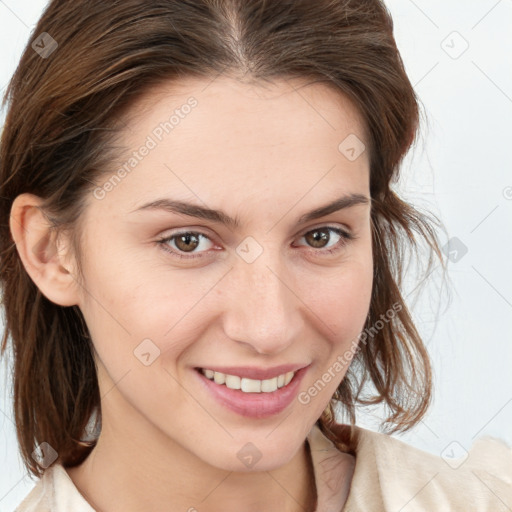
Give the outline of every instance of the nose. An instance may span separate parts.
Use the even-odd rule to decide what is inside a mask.
[[[300,290],[296,290],[289,272],[282,266],[276,264],[274,259],[260,257],[254,262],[249,264],[243,261],[237,263],[225,285],[229,289],[222,295],[229,298],[224,305],[224,328],[226,335],[231,339],[248,346],[254,351],[260,354],[272,355],[282,352],[296,341],[304,327],[304,321],[301,311],[303,304],[300,299]]]

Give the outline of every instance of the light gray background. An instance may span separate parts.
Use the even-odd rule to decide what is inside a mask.
[[[512,259],[512,128],[512,0],[386,0],[395,21],[395,36],[408,73],[423,105],[422,135],[404,163],[400,188],[404,196],[420,207],[429,209],[440,216],[448,231],[442,244],[456,236],[467,248],[467,253],[457,261],[448,263],[453,297],[450,302],[435,270],[431,276],[421,297],[416,301],[414,292],[408,295],[418,329],[427,342],[434,366],[435,400],[428,416],[411,432],[398,436],[414,446],[445,457],[464,455],[476,438],[488,435],[499,437],[512,445],[512,280],[510,266]],[[12,419],[9,383],[4,362],[1,367],[0,381],[4,391],[0,396],[0,511],[12,511],[35,484],[26,474],[19,457]],[[31,34],[46,2],[42,0],[0,0],[0,94],[4,90],[25,44],[39,34]],[[380,409],[363,413],[357,424],[376,430]],[[412,276],[407,288],[412,292],[418,281]]]

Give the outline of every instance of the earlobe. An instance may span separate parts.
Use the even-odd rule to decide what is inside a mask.
[[[41,198],[32,194],[25,193],[16,197],[11,208],[10,223],[10,229],[17,248],[18,253],[26,271],[44,296],[54,303],[63,306],[70,306],[78,304],[78,286],[74,270],[66,259],[66,254],[62,240],[57,239],[56,232],[51,229],[51,224],[39,207],[42,202]]]

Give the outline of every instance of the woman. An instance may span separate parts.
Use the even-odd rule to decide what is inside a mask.
[[[11,339],[14,357],[15,416],[21,451],[28,470],[41,478],[18,511],[259,510],[274,511],[493,510],[512,505],[512,451],[499,441],[476,442],[466,462],[456,468],[393,437],[354,426],[356,404],[385,403],[391,412],[386,421],[390,433],[411,429],[425,415],[431,400],[431,366],[400,291],[404,249],[423,241],[442,262],[434,221],[400,199],[391,189],[401,161],[417,135],[418,105],[393,39],[391,18],[381,1],[237,1],[233,0],[141,1],[56,1],[50,2],[8,88],[6,125],[0,150],[1,209],[1,269],[7,325],[2,350]],[[344,424],[334,418],[338,406],[351,422]],[[367,383],[375,388],[373,398],[363,395]]]

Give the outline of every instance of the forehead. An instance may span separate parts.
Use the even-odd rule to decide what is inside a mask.
[[[347,158],[345,140],[354,141],[368,148],[364,124],[357,109],[348,98],[325,83],[311,83],[295,79],[255,85],[220,76],[213,80],[191,79],[160,84],[147,91],[131,108],[123,120],[122,144],[127,150],[114,165],[120,166],[135,158],[134,154],[151,140],[151,149],[135,162],[135,167],[109,195],[109,199],[116,198],[131,210],[143,202],[166,194],[179,199],[197,197],[221,207],[223,202],[236,203],[242,207],[247,206],[247,201],[275,201],[294,202],[306,193],[309,201],[324,202],[343,193],[366,193],[369,181],[369,158],[366,150],[356,159]]]
[[[353,130],[361,139],[367,141],[366,126],[357,108],[349,98],[332,84],[303,78],[284,78],[271,82],[247,83],[222,75],[213,79],[203,79],[190,77],[175,81],[164,82],[149,89],[133,104],[126,117],[125,123],[145,121],[161,121],[168,118],[174,110],[179,110],[192,98],[198,104],[194,109],[194,116],[186,123],[181,123],[180,132],[191,130],[197,131],[198,126],[208,122],[208,127],[230,128],[230,135],[241,136],[245,133],[255,140],[259,140],[273,136],[279,140],[285,135],[281,129],[285,125],[289,134],[301,134],[328,128],[333,131]],[[299,120],[303,123],[299,126],[290,122]],[[266,128],[257,132],[250,127]]]

